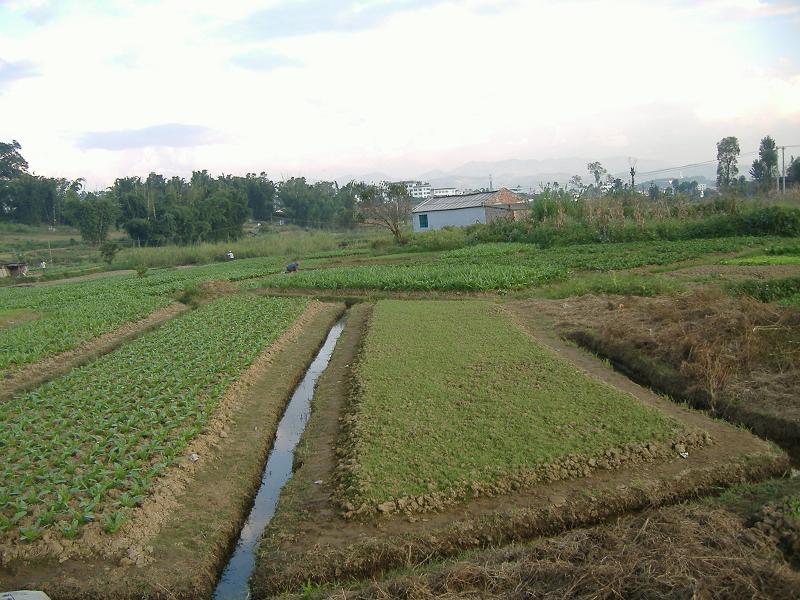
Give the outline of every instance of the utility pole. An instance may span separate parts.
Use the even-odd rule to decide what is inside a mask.
[[[786,190],[785,185],[785,146],[781,146],[781,160],[782,164],[781,168],[782,184],[782,192],[784,195]]]

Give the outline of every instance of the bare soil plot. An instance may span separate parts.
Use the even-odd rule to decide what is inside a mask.
[[[277,513],[262,542],[252,585],[256,597],[265,597],[309,583],[372,577],[391,569],[451,557],[466,549],[491,547],[530,539],[600,522],[615,515],[714,493],[734,482],[755,480],[783,473],[789,465],[785,455],[768,444],[747,433],[665,400],[619,375],[593,357],[565,343],[548,332],[525,327],[538,343],[559,354],[558,360],[570,364],[573,373],[603,383],[636,402],[684,425],[708,432],[713,443],[690,448],[688,459],[680,458],[677,452],[644,460],[631,451],[619,452],[614,468],[583,470],[589,464],[574,460],[568,478],[543,481],[537,485],[482,494],[456,505],[443,503],[433,512],[406,511],[394,500],[395,510],[346,519],[339,501],[335,468],[348,453],[337,444],[346,429],[358,362],[359,338],[369,323],[366,313],[356,320],[354,312],[320,383],[294,478],[285,486]],[[420,440],[410,431],[404,434],[405,443],[413,448]]]
[[[191,443],[184,458],[161,480],[153,496],[131,514],[130,520],[117,534],[104,536],[94,551],[73,557],[43,556],[41,560],[15,561],[0,566],[0,588],[42,588],[53,597],[168,598],[196,598],[210,595],[229,548],[235,541],[254,492],[260,480],[262,467],[285,403],[333,323],[343,311],[343,305],[325,305],[312,302],[295,323],[254,361],[226,391],[223,399],[204,432]],[[195,461],[189,459],[193,453],[199,458]]]

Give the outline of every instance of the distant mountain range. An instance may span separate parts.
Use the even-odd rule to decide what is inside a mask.
[[[505,186],[537,189],[540,184],[555,181],[563,185],[574,175],[580,175],[585,184],[594,180],[585,167],[594,159],[569,157],[557,159],[513,159],[498,161],[473,161],[451,170],[433,170],[422,173],[412,179],[428,182],[435,188],[450,187],[461,189],[478,189],[488,187],[490,178],[495,189]],[[663,160],[639,159],[636,164],[637,184],[652,180],[679,177],[705,178],[710,181],[716,180],[716,164],[711,164],[680,170],[660,171],[675,166]],[[611,175],[629,181],[629,158],[616,156],[600,159],[601,163]],[[343,177],[337,180],[342,184],[353,179],[376,183],[382,181],[400,179],[387,173],[373,172],[351,177]],[[648,174],[653,171],[660,172]]]

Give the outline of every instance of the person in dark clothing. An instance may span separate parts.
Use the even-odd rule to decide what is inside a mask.
[[[297,271],[299,266],[299,264],[297,261],[293,261],[287,265],[286,270],[287,273],[292,273]]]

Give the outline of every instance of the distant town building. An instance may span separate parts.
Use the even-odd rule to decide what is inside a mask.
[[[407,191],[409,196],[414,199],[427,199],[432,197],[432,186],[428,183],[417,181],[402,181],[401,184],[405,185]]]
[[[499,218],[515,220],[521,217],[527,206],[518,195],[502,187],[501,190],[463,195],[444,196],[431,198],[418,204],[412,211],[412,225],[415,232],[435,230],[450,226],[464,226],[476,223],[488,223]]]
[[[435,188],[431,191],[434,198],[449,196],[455,196],[460,194],[456,188]]]

